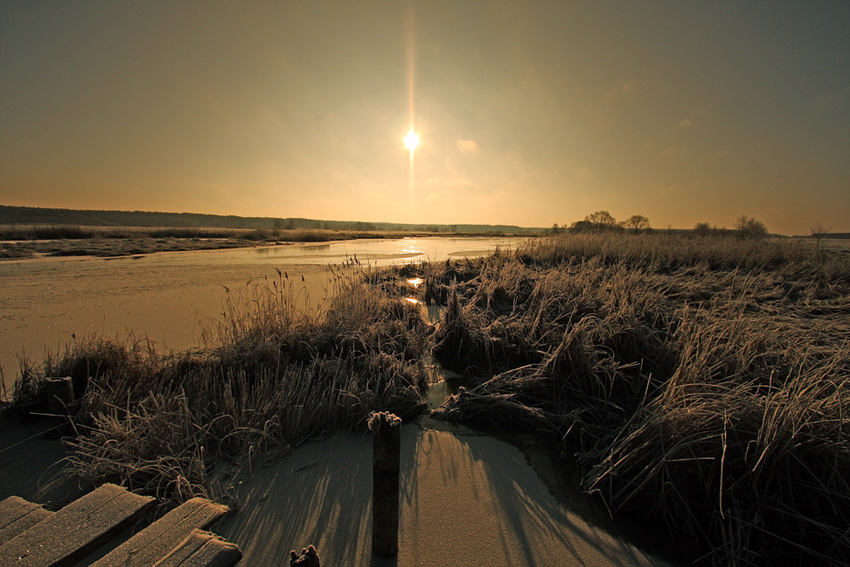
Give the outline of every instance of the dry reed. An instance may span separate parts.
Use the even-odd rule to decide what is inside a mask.
[[[513,255],[429,268],[430,297],[450,296],[458,304],[448,306],[435,336],[442,362],[480,377],[477,386],[453,396],[435,416],[504,428],[524,428],[555,435],[586,464],[585,488],[602,497],[611,509],[637,509],[648,513],[676,533],[686,531],[709,550],[708,561],[721,565],[824,563],[844,566],[850,559],[850,406],[850,344],[850,255],[839,253],[823,256],[787,241],[746,242],[733,239],[689,239],[658,235],[579,235],[535,241]]]
[[[423,361],[428,348],[427,330],[417,310],[399,299],[388,298],[363,277],[334,272],[334,285],[338,287],[320,315],[309,316],[293,309],[293,296],[286,275],[228,296],[221,325],[211,333],[209,345],[205,349],[159,356],[146,341],[118,342],[99,337],[77,341],[59,356],[50,356],[40,370],[29,369],[27,382],[34,390],[41,376],[71,375],[80,396],[71,418],[78,435],[71,439],[73,469],[91,482],[118,481],[140,491],[179,501],[211,490],[205,473],[220,459],[252,460],[274,448],[284,452],[307,439],[319,437],[340,428],[363,429],[371,411],[390,411],[406,418],[420,412],[428,375]]]
[[[138,489],[179,500],[209,490],[206,472],[220,458],[252,458],[275,446],[282,450],[340,427],[364,427],[369,412],[383,410],[406,416],[419,412],[428,377],[424,362],[431,351],[444,365],[466,374],[474,385],[452,397],[434,416],[492,427],[523,429],[555,436],[586,465],[585,487],[614,510],[639,509],[676,534],[687,533],[709,551],[706,560],[718,565],[850,564],[850,391],[850,255],[834,251],[816,253],[793,242],[603,234],[540,239],[516,251],[479,259],[400,267],[351,280],[341,271],[334,272],[332,297],[317,316],[295,311],[287,275],[227,299],[224,317],[205,350],[159,357],[146,342],[82,341],[37,372],[27,367],[24,391],[34,392],[43,373],[73,376],[83,398],[76,410],[75,466],[87,478],[120,480]],[[418,307],[402,300],[406,293],[447,306],[434,332],[423,322]],[[413,274],[425,280],[418,293],[402,282]]]

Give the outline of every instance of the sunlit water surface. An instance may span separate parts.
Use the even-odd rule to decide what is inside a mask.
[[[86,335],[95,334],[125,338],[130,334],[152,341],[159,350],[190,348],[200,343],[203,329],[220,320],[226,295],[266,278],[278,278],[277,269],[285,273],[298,307],[306,310],[321,302],[330,291],[330,266],[353,265],[368,268],[427,261],[442,261],[448,258],[477,257],[516,246],[522,238],[444,238],[432,237],[383,240],[363,240],[267,246],[239,249],[175,252],[114,258],[76,257],[50,257],[0,262],[0,362],[6,387],[10,388],[19,373],[19,359],[25,356],[36,362],[42,361],[48,349],[55,352]]]

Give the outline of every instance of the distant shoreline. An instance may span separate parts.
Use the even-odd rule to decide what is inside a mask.
[[[509,236],[502,233],[469,233],[323,230],[319,229],[237,229],[191,228],[113,227],[46,226],[29,225],[0,226],[0,260],[16,260],[46,257],[80,256],[115,257],[143,255],[160,252],[191,251],[254,247],[262,245],[283,245],[301,243],[365,239],[389,239],[435,237],[455,238]]]
[[[307,229],[342,231],[375,232],[486,234],[502,233],[506,234],[531,235],[544,233],[547,229],[542,227],[523,227],[515,225],[411,223],[325,220],[289,217],[246,217],[231,215],[138,211],[66,209],[0,205],[0,225],[82,226],[87,227],[136,227],[184,229],[253,229],[284,230]]]

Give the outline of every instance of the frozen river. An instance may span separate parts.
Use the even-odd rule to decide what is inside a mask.
[[[18,375],[20,358],[25,356],[40,364],[49,348],[53,353],[85,335],[96,334],[125,338],[130,334],[151,340],[159,350],[182,349],[198,345],[204,327],[219,319],[227,289],[235,291],[262,278],[277,278],[276,267],[288,273],[300,306],[304,309],[321,301],[328,291],[328,266],[355,262],[364,267],[427,261],[440,261],[454,257],[477,257],[491,253],[498,247],[514,247],[522,239],[510,238],[445,238],[433,237],[384,240],[361,240],[204,251],[172,252],[118,258],[56,257],[0,262],[0,364],[8,387]]]

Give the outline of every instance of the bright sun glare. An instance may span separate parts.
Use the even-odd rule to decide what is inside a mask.
[[[409,149],[411,153],[418,147],[420,143],[420,139],[418,135],[411,129],[404,138],[404,143],[405,147]]]

